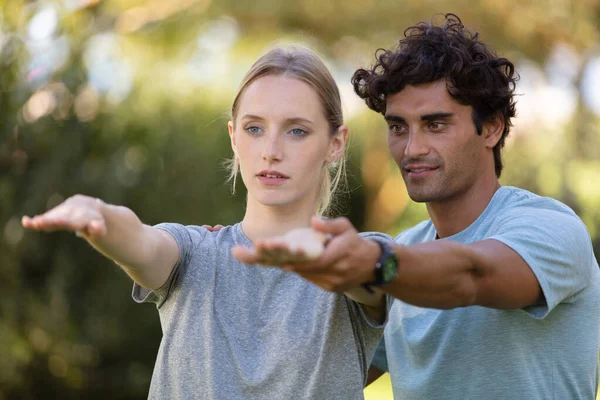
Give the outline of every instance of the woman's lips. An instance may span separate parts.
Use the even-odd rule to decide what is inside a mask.
[[[282,184],[290,178],[286,175],[276,171],[261,171],[257,176],[260,182],[266,185],[273,186],[277,186]]]

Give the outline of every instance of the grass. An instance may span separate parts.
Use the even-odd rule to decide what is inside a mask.
[[[389,373],[385,373],[379,378],[364,390],[365,400],[393,400],[392,389]]]
[[[393,400],[392,390],[390,378],[388,373],[386,373],[383,375],[364,390],[365,400]],[[599,390],[596,400],[600,400],[600,392]]]

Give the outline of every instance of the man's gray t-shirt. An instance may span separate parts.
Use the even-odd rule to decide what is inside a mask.
[[[539,281],[546,304],[515,310],[501,310],[476,306],[444,310],[420,308],[396,300],[391,308],[383,346],[379,346],[373,365],[390,372],[395,399],[402,400],[478,400],[482,399],[555,400],[595,399],[598,385],[598,355],[600,335],[600,275],[588,232],[580,219],[565,204],[513,187],[502,187],[496,192],[488,206],[475,222],[458,234],[444,239],[467,243],[488,239],[500,241],[518,253],[527,263]],[[426,221],[400,234],[395,241],[404,245],[434,241],[437,233],[431,221]]]
[[[295,274],[276,268],[267,268],[242,264],[230,255],[233,245],[252,246],[238,223],[212,233],[202,227],[160,223],[157,227],[171,233],[180,248],[179,260],[167,282],[159,289],[151,292],[134,283],[133,298],[138,302],[154,302],[158,308],[163,334],[153,374],[149,395],[150,399],[331,399],[350,400],[363,398],[363,386],[368,363],[383,333],[382,325],[370,320],[359,306],[342,294],[330,293],[312,284]]]

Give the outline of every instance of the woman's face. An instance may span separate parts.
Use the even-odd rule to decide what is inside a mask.
[[[331,136],[329,124],[325,117],[321,101],[313,88],[300,80],[281,76],[265,76],[256,80],[246,87],[240,97],[235,121],[229,123],[229,131],[233,148],[238,157],[242,178],[248,191],[249,202],[255,201],[268,206],[288,206],[315,207],[325,165],[334,161],[342,155],[346,138],[346,131],[344,126],[335,135]]]

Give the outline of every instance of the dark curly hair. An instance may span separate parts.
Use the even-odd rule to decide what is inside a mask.
[[[490,121],[497,117],[502,117],[504,122],[504,130],[499,141],[493,150],[496,176],[500,176],[503,166],[501,156],[501,150],[509,133],[511,121],[516,112],[514,93],[516,83],[519,78],[514,70],[514,66],[509,60],[497,56],[494,51],[478,38],[478,33],[473,33],[464,27],[459,17],[453,14],[445,14],[443,26],[422,22],[405,30],[404,35],[395,50],[378,49],[375,54],[377,62],[369,69],[359,69],[353,74],[352,81],[355,91],[366,103],[368,107],[377,112],[385,114],[387,96],[401,91],[407,85],[416,85],[433,82],[442,79],[446,79],[448,92],[459,104],[472,106],[473,110],[472,118],[478,134],[481,135],[483,123]]]

